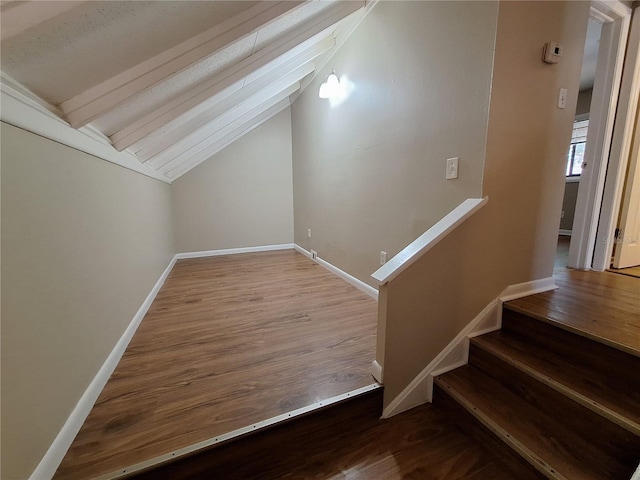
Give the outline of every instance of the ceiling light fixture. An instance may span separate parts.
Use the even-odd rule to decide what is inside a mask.
[[[323,99],[328,99],[338,97],[341,93],[341,86],[340,81],[337,75],[333,69],[332,73],[328,75],[324,83],[321,84],[319,91],[319,97]]]

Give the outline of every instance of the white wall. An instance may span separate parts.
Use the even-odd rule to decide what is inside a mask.
[[[307,249],[314,249],[324,259],[366,282],[373,283],[369,276],[379,265],[379,251],[386,251],[389,258],[421,234],[463,200],[481,194],[494,44],[498,6],[496,2],[383,2],[377,4],[325,68],[292,106],[295,242]],[[353,92],[341,105],[332,107],[328,101],[318,98],[318,87],[333,67],[341,78],[347,77],[354,86]],[[458,156],[460,177],[456,180],[445,181],[445,160]],[[309,227],[313,238],[306,238]]]
[[[174,220],[178,252],[198,251],[289,243],[293,243],[293,204],[292,181],[291,126],[290,109],[286,109],[274,117],[172,183]]]
[[[552,275],[565,179],[566,151],[570,139],[578,93],[581,60],[589,12],[589,2],[507,2],[500,3],[484,174],[483,194],[489,197],[488,203],[471,218],[380,291],[381,304],[385,305],[386,333],[383,358],[377,360],[384,365],[386,407],[468,323],[509,285],[547,278]],[[564,45],[563,61],[555,66],[541,62],[542,46],[551,39]],[[567,109],[558,109],[555,104],[560,87],[568,89]]]
[[[2,122],[1,126],[2,332],[1,344],[2,366],[2,407],[2,479],[26,479],[40,461],[76,404],[171,259],[174,252],[172,230],[170,186]]]

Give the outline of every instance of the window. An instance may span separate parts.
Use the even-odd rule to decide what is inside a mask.
[[[566,177],[576,177],[581,175],[587,136],[588,124],[588,120],[583,121],[575,122],[574,123],[571,142],[567,156]]]

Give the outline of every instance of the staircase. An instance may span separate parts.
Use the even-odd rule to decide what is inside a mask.
[[[550,320],[535,318],[516,306],[506,303],[503,307],[502,330],[471,339],[468,365],[435,378],[434,403],[452,412],[457,423],[498,453],[521,463],[525,469],[541,478],[578,480],[613,479],[631,479],[640,459],[640,358],[589,338]]]

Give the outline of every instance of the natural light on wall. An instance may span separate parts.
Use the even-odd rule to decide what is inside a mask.
[[[347,98],[354,88],[353,84],[344,75],[341,80],[332,69],[332,73],[328,75],[324,83],[321,84],[319,91],[319,97],[323,99],[328,99],[332,107],[338,106]]]

